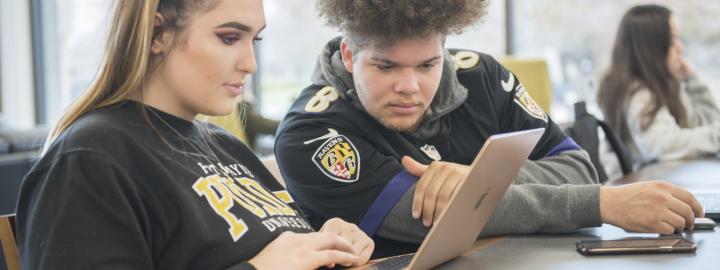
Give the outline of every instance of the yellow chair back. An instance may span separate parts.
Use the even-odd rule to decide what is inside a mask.
[[[530,95],[546,113],[550,113],[552,98],[552,86],[549,75],[546,61],[541,59],[521,59],[509,57],[503,57],[499,62],[506,68],[512,72],[523,85]]]
[[[239,118],[239,106],[236,106],[232,113],[228,115],[222,116],[213,116],[199,115],[198,119],[212,123],[219,126],[223,128],[235,136],[246,144],[248,143],[247,136]]]

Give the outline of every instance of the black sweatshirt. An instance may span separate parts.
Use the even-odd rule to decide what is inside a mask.
[[[245,262],[253,257],[283,231],[310,232],[312,228],[296,209],[289,195],[249,149],[231,135],[214,126],[198,122],[190,122],[128,100],[118,105],[93,111],[82,117],[61,135],[26,177],[19,196],[17,218],[22,269],[244,269],[249,266]]]

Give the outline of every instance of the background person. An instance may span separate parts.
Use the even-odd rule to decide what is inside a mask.
[[[679,38],[679,28],[669,9],[658,5],[641,5],[632,8],[625,13],[619,26],[612,55],[611,66],[601,82],[597,98],[605,120],[620,137],[631,153],[635,169],[652,162],[674,160],[686,158],[696,158],[702,155],[717,153],[720,149],[720,112],[708,87],[700,82],[690,66],[683,57],[684,46]],[[619,175],[619,166],[607,147],[603,160],[609,175]]]

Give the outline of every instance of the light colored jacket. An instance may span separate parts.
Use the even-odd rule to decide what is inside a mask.
[[[688,116],[689,124],[687,128],[679,127],[667,106],[661,107],[647,129],[641,129],[641,120],[644,113],[653,101],[652,93],[646,88],[641,88],[629,99],[627,121],[633,142],[626,145],[632,156],[633,168],[637,169],[648,163],[699,157],[705,155],[717,153],[720,149],[720,111],[708,87],[700,82],[695,76],[691,76],[687,81],[683,83],[680,98]],[[601,153],[601,159],[608,175],[612,179],[621,175],[619,165],[615,156],[608,144],[604,143]]]

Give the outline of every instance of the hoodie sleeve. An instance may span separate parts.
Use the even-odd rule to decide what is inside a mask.
[[[518,174],[513,184],[509,188],[481,233],[481,237],[509,234],[548,233],[563,233],[572,232],[584,227],[601,226],[599,203],[599,187],[586,151],[566,151],[555,156],[536,161],[527,161]],[[421,243],[430,229],[423,225],[421,220],[415,220],[410,213],[415,186],[413,185],[398,202],[384,221],[378,231],[378,235],[391,239],[406,242]]]

